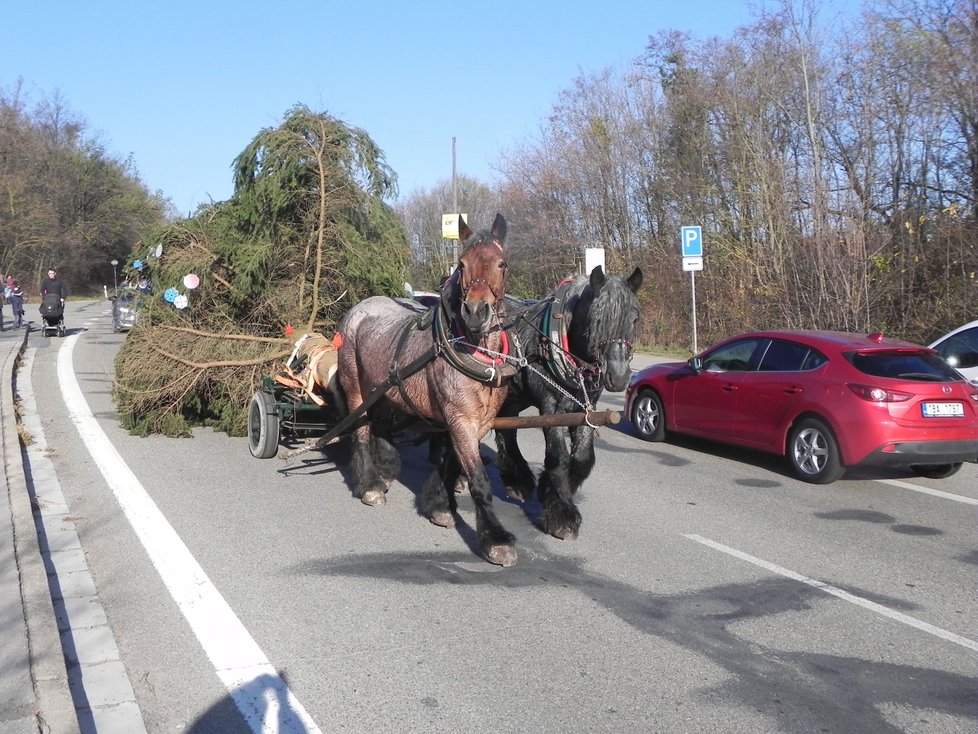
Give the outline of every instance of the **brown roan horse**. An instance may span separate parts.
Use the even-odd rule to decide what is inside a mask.
[[[455,272],[442,289],[442,304],[424,316],[391,298],[371,297],[354,306],[338,325],[344,341],[339,353],[338,377],[349,412],[355,411],[396,372],[419,362],[425,365],[391,384],[382,400],[368,410],[366,424],[357,428],[352,435],[353,494],[367,505],[385,504],[387,487],[399,470],[399,458],[389,439],[394,429],[390,416],[400,412],[445,427],[453,447],[417,498],[417,510],[437,525],[454,528],[455,484],[461,473],[466,475],[476,514],[476,530],[482,555],[491,563],[509,567],[517,562],[514,537],[501,524],[492,508],[492,489],[478,449],[506,397],[506,382],[517,371],[505,357],[509,339],[501,325],[507,274],[505,252],[506,220],[498,213],[490,231],[473,232],[460,218],[459,237],[464,246]]]

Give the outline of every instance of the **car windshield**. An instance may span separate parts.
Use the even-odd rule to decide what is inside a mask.
[[[957,368],[963,368],[978,367],[978,326],[958,332],[933,346],[948,363]]]
[[[942,359],[938,355],[923,351],[870,351],[868,352],[852,352],[845,355],[854,367],[867,375],[904,380],[936,382],[949,382],[962,380],[961,376]]]

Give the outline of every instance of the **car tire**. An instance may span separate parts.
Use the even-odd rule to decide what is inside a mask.
[[[280,427],[277,408],[274,397],[265,391],[258,391],[253,396],[249,406],[248,419],[248,436],[250,453],[256,458],[263,459],[274,457],[278,450],[280,435]]]
[[[665,414],[661,399],[655,391],[646,389],[639,392],[632,405],[631,420],[639,437],[646,441],[659,442],[665,440]]]
[[[840,478],[846,470],[841,461],[837,442],[830,428],[819,418],[805,418],[798,423],[791,432],[787,449],[788,458],[795,476],[805,482],[816,484],[829,484]]]
[[[957,463],[941,464],[911,465],[910,469],[916,476],[934,479],[943,479],[951,476],[958,472],[962,465],[962,461]]]

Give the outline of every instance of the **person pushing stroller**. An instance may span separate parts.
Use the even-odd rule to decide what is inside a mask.
[[[59,335],[64,336],[64,323],[63,318],[64,306],[68,293],[67,285],[61,280],[55,268],[50,268],[47,273],[47,277],[42,283],[40,288],[41,302],[40,311],[43,321],[44,335],[48,336],[48,329],[56,329]]]

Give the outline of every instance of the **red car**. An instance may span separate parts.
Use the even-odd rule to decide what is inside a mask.
[[[978,388],[967,381],[930,348],[873,334],[818,331],[768,331],[747,333],[726,340],[683,363],[656,364],[635,373],[626,393],[626,410],[641,439],[661,442],[670,431],[719,441],[786,456],[795,475],[808,483],[827,484],[841,477],[847,468],[859,465],[908,467],[919,476],[942,478],[954,474],[964,462],[978,462]]]

